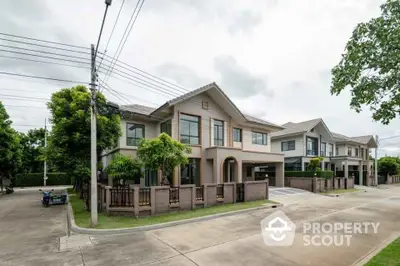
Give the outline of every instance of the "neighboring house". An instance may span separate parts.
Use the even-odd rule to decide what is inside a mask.
[[[324,158],[320,166],[322,170],[343,171],[345,177],[349,177],[349,171],[367,171],[370,176],[372,169],[372,162],[369,158],[369,150],[376,147],[376,142],[372,136],[349,137],[336,133],[332,133],[321,118],[311,120],[297,123],[289,122],[283,125],[285,129],[271,134],[272,144],[272,152],[282,152],[285,156],[285,170],[302,171],[306,170],[310,159],[319,155]],[[362,184],[362,178],[358,181]]]
[[[271,152],[271,146],[270,137],[271,133],[283,129],[283,127],[242,113],[220,88],[214,82],[167,102],[158,108],[153,108],[140,105],[133,105],[121,106],[121,127],[123,133],[116,148],[102,153],[102,162],[105,167],[116,152],[122,153],[127,155],[136,156],[136,152],[139,141],[143,138],[156,138],[160,133],[165,132],[173,138],[191,146],[193,151],[189,156],[189,164],[178,167],[169,179],[172,185],[194,184],[199,185],[206,183],[240,182],[248,180],[265,179],[265,177],[256,176],[255,169],[260,166],[270,165],[276,170],[276,186],[284,186],[284,157],[281,152],[275,153]],[[141,180],[141,185],[158,185],[162,176],[160,172],[146,170],[144,180]]]

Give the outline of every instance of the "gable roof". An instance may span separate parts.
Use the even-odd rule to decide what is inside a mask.
[[[283,126],[287,128],[281,131],[271,133],[271,138],[275,138],[288,136],[302,134],[308,132],[318,125],[321,122],[326,129],[329,134],[333,137],[332,134],[327,127],[321,117],[316,119],[314,119],[301,122],[297,123],[292,122],[288,122],[282,125]]]
[[[175,98],[168,101],[164,104],[157,108],[150,107],[136,104],[129,105],[125,105],[121,106],[121,109],[130,112],[141,115],[144,115],[153,117],[157,117],[157,113],[165,109],[187,100],[195,96],[207,91],[213,90],[213,92],[217,93],[231,106],[233,111],[242,119],[246,122],[259,124],[264,125],[275,128],[279,130],[284,129],[284,127],[262,119],[247,114],[243,114],[238,108],[215,82],[213,82]]]
[[[334,133],[333,132],[334,137],[337,142],[343,142],[360,144],[367,145],[371,145],[369,146],[376,147],[377,145],[374,136],[370,135],[361,136],[351,137],[346,136],[342,134]]]

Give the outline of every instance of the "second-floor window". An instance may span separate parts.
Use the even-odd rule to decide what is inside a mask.
[[[161,133],[165,133],[169,135],[170,136],[172,136],[172,131],[171,120],[167,120],[169,121],[166,121],[162,123],[161,123],[160,127],[160,131]]]
[[[268,141],[267,138],[267,133],[253,132],[252,133],[252,143],[254,144],[263,145],[267,145]]]
[[[321,154],[319,155],[323,156],[326,156],[326,143],[325,142],[321,142]]]
[[[335,155],[338,156],[339,154],[339,149],[340,148],[336,147]]]
[[[188,144],[192,144],[196,145],[200,144],[200,126],[199,128],[200,119],[198,116],[194,116],[181,114],[180,117],[180,139],[182,143]]]
[[[138,146],[140,142],[141,139],[145,137],[145,126],[140,124],[127,123],[127,146]]]
[[[224,121],[216,120],[214,120],[214,145],[219,146],[224,146]]]
[[[352,148],[350,147],[348,147],[348,156],[352,156]]]
[[[307,156],[317,156],[318,154],[318,139],[316,138],[311,137],[307,137]]]
[[[288,151],[295,150],[295,140],[293,140],[289,141],[281,142],[281,151]]]
[[[360,153],[361,156],[359,156],[363,159],[365,159],[364,156],[364,148],[361,148],[360,151],[361,155]]]
[[[333,156],[333,144],[328,144],[328,156],[331,157]]]
[[[359,155],[359,149],[357,148],[355,148],[355,157],[358,157]]]
[[[238,128],[233,128],[233,141],[236,142],[241,142],[242,140],[242,129]]]

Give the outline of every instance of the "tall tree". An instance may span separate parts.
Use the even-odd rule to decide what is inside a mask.
[[[3,178],[10,178],[16,173],[18,169],[21,164],[21,154],[20,143],[18,134],[11,126],[12,122],[3,105],[0,100],[0,180],[1,192],[3,192]]]
[[[35,129],[28,130],[28,133],[19,133],[20,137],[22,152],[22,163],[20,172],[26,172],[30,173],[35,172],[43,172],[44,146],[44,142],[45,132],[44,128]]]
[[[90,154],[91,147],[90,128],[90,102],[91,96],[89,90],[83,86],[77,86],[75,87],[62,89],[52,95],[51,100],[48,105],[52,115],[51,121],[53,124],[47,151],[47,156],[57,164],[58,168],[65,169],[80,185],[82,180],[87,180],[90,176]],[[121,133],[119,114],[115,113],[113,109],[107,106],[105,97],[99,92],[96,93],[96,100],[98,109],[97,116],[97,151],[99,155],[101,151],[116,146]]]
[[[391,174],[389,175],[398,174],[400,171],[400,166],[399,159],[398,157],[394,157],[386,156],[387,157],[383,157],[379,158],[378,163],[378,171],[381,173],[386,174],[384,175]]]
[[[122,180],[125,182],[125,180],[134,180],[138,175],[140,178],[141,172],[142,164],[140,160],[137,158],[132,158],[128,156],[121,154],[116,154],[110,163],[105,169],[108,175],[112,177],[113,179],[117,181]]]
[[[175,167],[179,165],[188,163],[188,154],[191,153],[191,149],[188,145],[183,144],[176,140],[173,140],[167,133],[162,133],[160,136],[154,139],[143,139],[140,144],[137,151],[137,155],[147,168],[154,170],[161,170],[163,176],[161,184],[169,184],[168,178],[172,173]]]
[[[387,124],[400,114],[400,92],[399,88],[400,74],[400,6],[400,1],[396,0],[387,0],[385,4],[381,5],[382,15],[367,22],[358,24],[346,46],[346,50],[337,66],[333,67],[332,74],[331,94],[339,95],[346,87],[351,87],[351,97],[350,107],[356,111],[361,112],[363,104],[369,106],[372,112],[372,118],[377,121]]]

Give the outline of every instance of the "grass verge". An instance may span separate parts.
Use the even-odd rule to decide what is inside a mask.
[[[258,207],[268,203],[277,203],[269,200],[258,200],[260,201],[255,201],[231,204],[218,205],[205,208],[199,208],[194,210],[174,212],[154,216],[135,218],[123,216],[108,216],[103,213],[99,213],[97,229],[104,229],[125,228],[156,224],[206,216],[214,214],[240,210]],[[69,200],[73,210],[75,221],[78,227],[90,228],[90,213],[85,210],[83,202],[74,192],[67,191],[69,192]]]
[[[396,266],[400,265],[400,238],[398,238],[390,244],[381,251],[375,256],[367,263],[363,266]]]
[[[361,191],[361,190],[354,188],[350,188],[352,189],[342,189],[332,190],[324,192],[322,193],[325,194],[340,194],[353,192],[357,192]]]

